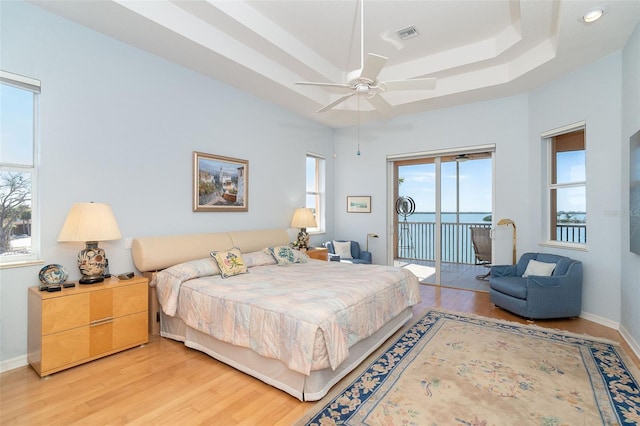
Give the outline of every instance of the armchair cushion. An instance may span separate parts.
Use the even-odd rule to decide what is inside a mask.
[[[335,254],[339,256],[342,259],[348,259],[353,258],[352,254],[351,253],[351,242],[347,241],[343,242],[337,241],[333,241],[334,251],[335,249]]]
[[[523,277],[527,277],[530,275],[547,276],[551,276],[557,264],[555,263],[540,262],[532,259],[529,262],[526,269],[522,276]]]

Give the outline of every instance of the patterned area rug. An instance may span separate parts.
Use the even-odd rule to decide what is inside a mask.
[[[435,310],[431,310],[403,334],[344,389],[320,402],[301,422],[306,425],[491,425],[535,424],[540,425],[615,425],[640,424],[640,372],[614,342],[532,326]]]

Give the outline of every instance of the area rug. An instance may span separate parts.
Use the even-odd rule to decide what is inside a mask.
[[[336,396],[326,398],[300,421],[306,425],[512,425],[516,424],[555,425],[640,425],[640,397],[639,370],[614,342],[544,328],[431,309],[372,362],[345,388],[338,391]]]

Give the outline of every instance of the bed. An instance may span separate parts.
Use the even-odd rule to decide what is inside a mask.
[[[290,238],[286,229],[272,229],[136,238],[132,243],[132,256],[137,269],[150,278],[150,331],[178,341],[286,392],[303,401],[313,401],[322,398],[334,384],[356,367],[413,316],[412,306],[420,302],[417,278],[409,270],[378,265],[359,265],[313,260],[298,252],[287,261],[269,251],[269,247],[288,247]],[[228,250],[234,247],[238,248],[247,272],[223,279],[219,266],[209,253]]]

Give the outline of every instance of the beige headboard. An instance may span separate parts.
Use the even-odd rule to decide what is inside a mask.
[[[211,251],[218,250],[226,250],[233,247],[239,247],[242,253],[247,253],[259,250],[269,246],[288,245],[290,238],[286,229],[269,229],[265,230],[241,231],[183,235],[175,235],[135,238],[132,243],[132,254],[134,263],[137,269],[142,272],[157,271],[183,262],[205,258],[209,256]]]

